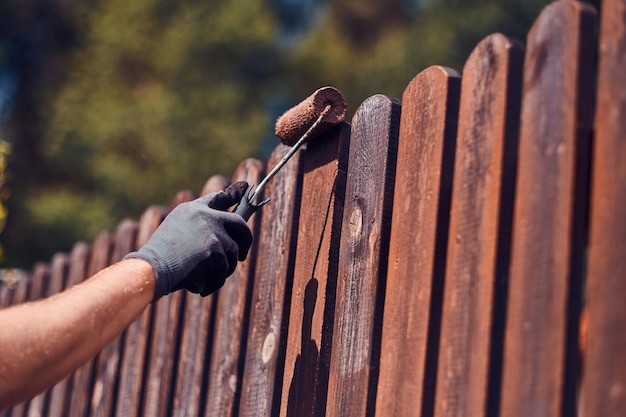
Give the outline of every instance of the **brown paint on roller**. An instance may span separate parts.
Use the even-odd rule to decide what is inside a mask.
[[[334,87],[327,86],[319,89],[299,104],[285,112],[277,121],[275,127],[275,132],[283,144],[293,146],[307,131],[315,122],[326,109],[330,105],[328,112],[314,130],[309,133],[309,137],[314,137],[343,121],[345,117],[347,105],[342,93]]]

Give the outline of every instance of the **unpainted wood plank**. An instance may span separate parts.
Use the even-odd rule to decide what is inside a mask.
[[[262,208],[264,212],[259,230],[257,260],[251,306],[251,315],[248,333],[249,337],[244,368],[239,416],[259,417],[275,415],[280,397],[285,352],[289,305],[293,275],[296,247],[298,216],[302,182],[302,160],[303,152],[297,152],[290,160],[267,185],[266,196],[272,199],[270,203]],[[290,147],[281,144],[274,151],[268,160],[267,171],[272,169],[288,151]]]
[[[595,132],[593,156],[591,215],[589,258],[586,295],[588,327],[584,349],[584,366],[582,388],[582,416],[601,416],[614,417],[621,416],[626,408],[626,326],[626,304],[623,299],[626,292],[626,258],[624,250],[626,239],[625,207],[626,203],[626,84],[626,3],[622,0],[603,0],[601,8],[598,81],[595,118]]]
[[[376,416],[419,416],[424,406],[432,414],[438,346],[439,324],[445,265],[456,128],[459,104],[460,78],[455,70],[434,65],[421,72],[412,80],[403,93],[389,253],[381,348],[380,370],[377,391]]]
[[[340,245],[336,308],[327,405],[328,415],[357,416],[373,415],[374,410],[379,369],[381,333],[391,220],[401,107],[399,101],[383,95],[375,95],[364,101],[358,108],[352,120],[349,159]]]
[[[184,309],[180,316],[181,320],[181,326],[178,347],[176,376],[174,385],[172,409],[168,416],[200,415],[203,409],[203,387],[206,376],[206,365],[209,361],[205,357],[213,335],[212,330],[215,312],[215,294],[204,297],[188,292],[185,295]],[[202,190],[202,195],[221,191],[229,184],[229,180],[222,176],[214,176],[207,181]]]
[[[238,401],[241,389],[244,356],[246,347],[252,283],[256,258],[257,243],[253,243],[246,260],[238,265],[236,270],[226,281],[224,285],[216,294],[216,312],[213,337],[209,362],[207,388],[201,390],[202,396],[206,391],[204,414],[222,416],[237,415],[239,405]],[[264,167],[261,161],[249,158],[240,163],[233,177],[232,183],[243,180],[251,184],[258,184],[264,173]],[[256,227],[263,214],[263,209],[259,209],[250,219],[248,223],[253,232],[253,236],[257,236]]]
[[[84,242],[77,242],[73,247],[69,259],[69,263],[67,273],[67,278],[65,283],[66,289],[69,289],[85,280],[85,278],[91,250],[90,246]],[[47,412],[48,416],[67,416],[69,411],[71,397],[73,389],[74,373],[58,383],[50,390],[48,410]],[[80,369],[74,372],[80,373],[84,371]]]
[[[308,143],[305,155],[303,180],[292,293],[290,305],[287,341],[280,407],[280,416],[304,416],[323,415],[325,410],[335,306],[335,294],[337,282],[339,246],[348,161],[350,126],[343,122],[340,126]]]
[[[111,416],[115,408],[120,358],[122,354],[125,333],[123,333],[111,342],[97,355],[95,364],[94,377],[94,385],[91,395],[90,416]],[[115,241],[113,249],[111,253],[110,264],[113,264],[119,261],[134,248],[138,228],[138,224],[135,220],[127,219],[119,223],[115,233]]]
[[[593,69],[593,52],[595,12],[591,6],[568,0],[561,0],[545,8],[528,34],[525,63],[512,250],[500,414],[504,416],[569,416],[575,414],[578,371],[578,326],[586,239],[589,144],[592,111]]]
[[[441,324],[441,335],[435,406],[435,416],[482,416],[497,413],[504,332],[504,319],[509,266],[516,159],[518,142],[523,58],[523,48],[520,43],[511,40],[500,34],[494,34],[480,42],[469,57],[463,69],[448,243],[445,284]]]

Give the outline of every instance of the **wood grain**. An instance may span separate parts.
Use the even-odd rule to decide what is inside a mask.
[[[150,331],[152,322],[153,305],[151,303],[126,330],[123,352],[121,357],[116,408],[115,414],[119,416],[136,417],[144,415],[141,408],[142,391],[145,383],[144,378],[144,369],[146,365],[146,357],[149,353],[148,351]],[[167,209],[160,206],[150,206],[142,215],[139,221],[136,240],[132,250],[138,250],[145,244],[164,218]]]
[[[528,34],[524,74],[523,96],[514,224],[501,405],[501,416],[569,416],[575,414],[578,352],[578,327],[586,237],[586,225],[589,143],[591,125],[593,77],[592,69],[595,12],[590,6],[568,0],[561,0],[545,8]]]
[[[239,416],[260,417],[274,415],[278,412],[277,406],[280,400],[280,395],[286,345],[289,304],[291,297],[293,274],[296,249],[297,229],[302,182],[303,152],[297,152],[267,185],[265,195],[271,199],[270,203],[264,207],[257,243],[258,249],[251,305],[251,311],[247,349],[244,369]],[[268,173],[291,148],[284,145],[279,145],[270,156],[267,166]]]
[[[503,339],[503,331],[509,263],[519,119],[523,54],[521,44],[511,41],[499,33],[488,37],[478,44],[468,59],[463,70],[447,256],[435,408],[435,416],[482,416],[498,411],[499,385]],[[489,384],[495,387],[490,393]]]
[[[626,260],[624,249],[626,238],[625,208],[626,203],[626,87],[626,3],[622,0],[603,0],[602,13],[600,27],[599,65],[595,120],[595,138],[593,156],[591,215],[589,258],[587,282],[587,301],[588,330],[586,337],[582,391],[582,415],[615,417],[623,414],[626,409],[626,319],[626,304],[624,300],[626,289]]]
[[[143,316],[151,316],[151,329],[146,325],[147,317],[140,318],[139,322],[143,328],[142,332],[150,332],[150,336],[146,340],[144,349],[148,349],[149,355],[143,358],[144,363],[143,374],[137,377],[143,378],[143,390],[136,395],[144,398],[135,407],[139,406],[139,416],[171,416],[172,392],[174,384],[182,311],[185,295],[183,291],[178,291],[163,297],[151,305],[148,310],[144,312]],[[139,248],[145,244],[171,209],[183,202],[190,201],[195,198],[195,194],[189,191],[181,191],[176,194],[170,204],[170,208],[159,206],[153,206],[145,212],[143,226],[139,228],[136,247]]]
[[[210,295],[204,298],[192,293],[185,293],[184,311],[181,315],[181,332],[178,346],[180,354],[175,355],[178,363],[173,395],[173,408],[169,415],[174,416],[200,415],[203,409],[206,390],[205,384],[208,360],[205,355],[213,337],[213,329],[215,313],[215,295]],[[230,181],[223,176],[214,176],[207,181],[202,190],[202,195],[220,191],[226,187]]]
[[[352,120],[349,160],[340,246],[336,312],[330,370],[327,411],[331,415],[354,416],[373,415],[378,377],[385,283],[387,270],[388,252],[400,117],[400,101],[381,95],[376,95],[365,100],[358,108]]]
[[[50,392],[47,416],[69,416],[70,402],[74,388],[74,374],[83,372],[81,367],[74,373],[55,385]],[[83,242],[77,242],[73,247],[69,259],[69,264],[67,272],[67,278],[65,282],[65,289],[69,289],[85,280],[89,260],[91,253],[91,249],[89,245]]]
[[[51,273],[51,265],[41,262],[34,265],[31,275],[32,284],[29,298],[32,302],[47,297],[48,289],[50,283]],[[43,392],[28,401],[24,415],[27,416],[41,416],[44,412],[47,406],[48,398],[47,392]]]
[[[90,416],[97,417],[107,417],[111,415],[115,409],[120,358],[123,353],[123,346],[125,334],[124,332],[104,348],[98,355],[96,359],[93,390],[91,395]],[[120,222],[115,233],[115,241],[110,260],[110,265],[119,261],[134,248],[138,227],[138,222],[128,219]]]
[[[428,68],[416,76],[403,93],[391,232],[381,346],[381,358],[376,405],[376,416],[418,416],[423,408],[432,411],[438,347],[439,323],[443,285],[454,152],[459,101],[460,78],[454,70],[438,66]]]
[[[237,269],[226,281],[225,285],[217,292],[215,326],[211,349],[210,365],[208,369],[208,389],[206,396],[204,415],[226,416],[237,415],[239,397],[241,390],[241,382],[243,371],[244,354],[246,349],[248,321],[252,283],[254,274],[255,256],[257,245],[253,244],[246,260],[238,265]],[[257,159],[248,159],[240,163],[233,177],[232,182],[244,180],[251,184],[258,184],[264,173],[264,165]],[[252,216],[248,223],[253,233],[256,237],[256,226],[263,214],[262,208]]]
[[[305,155],[301,206],[298,226],[297,249],[294,271],[292,296],[290,304],[289,321],[280,407],[282,417],[324,415],[325,410],[334,317],[339,247],[349,146],[349,125],[343,122],[340,126],[308,143]]]

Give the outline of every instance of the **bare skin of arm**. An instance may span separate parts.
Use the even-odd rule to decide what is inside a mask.
[[[140,259],[126,259],[105,269],[88,280],[64,292],[46,299],[0,310],[0,409],[16,404],[33,397],[63,379],[92,358],[136,319],[152,300],[155,292],[155,274],[149,263]]]

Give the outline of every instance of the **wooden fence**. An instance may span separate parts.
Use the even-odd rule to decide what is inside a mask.
[[[307,145],[268,186],[265,194],[273,200],[250,219],[256,240],[249,256],[219,292],[206,298],[178,291],[150,306],[126,331],[91,362],[47,392],[4,412],[0,416],[483,416],[623,416],[626,411],[626,47],[626,1],[604,0],[601,20],[590,6],[569,0],[560,0],[545,9],[529,32],[525,46],[500,34],[489,35],[473,50],[461,74],[435,65],[418,74],[406,88],[401,101],[378,94],[360,104],[350,124],[346,123]],[[151,206],[138,221],[124,220],[113,234],[104,231],[89,245],[79,242],[69,254],[58,254],[48,263],[38,264],[30,274],[15,272],[16,284],[0,287],[0,307],[40,298],[74,285],[143,244],[169,209]],[[259,160],[244,160],[231,179],[258,183],[266,167]],[[214,176],[201,193],[223,188],[230,179]],[[272,167],[288,149],[280,144],[266,165]],[[181,192],[171,205],[194,198],[191,192]]]

